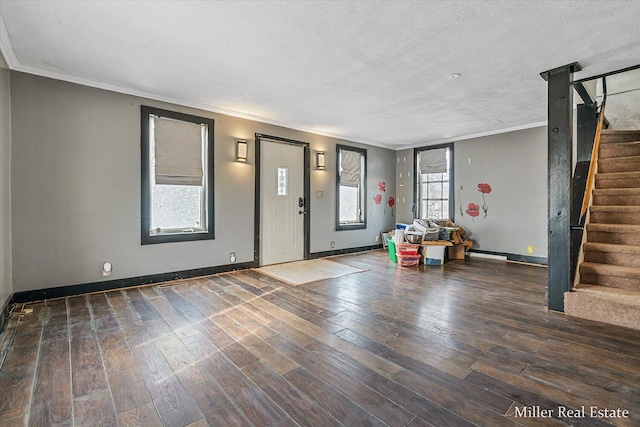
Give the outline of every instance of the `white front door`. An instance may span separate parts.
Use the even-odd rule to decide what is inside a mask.
[[[266,265],[301,260],[304,256],[304,147],[295,145],[267,141],[263,140],[261,146],[260,175],[261,213],[260,234],[261,265]]]

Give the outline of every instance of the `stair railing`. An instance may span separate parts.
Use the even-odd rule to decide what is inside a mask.
[[[599,151],[599,147],[604,120],[607,93],[606,82],[606,77],[603,77],[602,83],[603,85],[603,99],[600,108],[596,130],[589,167],[580,215],[579,225],[584,225],[584,222],[591,199],[591,195],[595,180],[595,176]]]

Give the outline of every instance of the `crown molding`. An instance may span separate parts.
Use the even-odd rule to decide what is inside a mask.
[[[539,122],[535,122],[528,124],[495,130],[473,134],[457,136],[445,139],[424,142],[399,146],[395,149],[398,151],[408,149],[419,148],[433,145],[437,145],[454,142],[471,139],[495,135],[523,130],[546,126],[548,121],[541,121]]]
[[[12,70],[19,65],[8,34],[3,20],[0,15],[0,51],[9,69]]]

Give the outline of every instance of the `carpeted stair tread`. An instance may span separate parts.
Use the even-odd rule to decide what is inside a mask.
[[[594,205],[590,207],[589,221],[593,223],[608,223],[621,224],[640,225],[640,206],[636,205]]]
[[[605,128],[601,130],[603,136],[604,135],[619,135],[626,134],[635,135],[639,137],[640,139],[640,129],[625,129],[609,128]]]
[[[594,195],[600,195],[604,196],[611,195],[640,195],[640,188],[607,188],[605,189],[594,189],[593,192]]]
[[[597,206],[591,206],[590,210],[592,214],[593,213],[606,212],[629,213],[638,213],[640,210],[640,206],[636,206],[632,205],[633,206],[621,205],[599,205]]]
[[[628,172],[620,172],[598,173],[596,175],[596,180],[601,179],[633,179],[640,178],[640,171],[630,171],[632,172],[626,171]]]
[[[635,244],[619,244],[623,242],[595,242],[589,241],[584,244],[584,257],[583,262],[600,263],[613,266],[624,267],[631,267],[640,268],[640,247]],[[581,270],[581,274],[582,282],[590,284],[599,285],[611,286],[619,288],[638,288],[640,291],[640,281],[634,284],[635,279],[612,278],[593,273],[589,274]]]
[[[587,251],[614,252],[619,253],[640,255],[640,246],[632,245],[614,244],[608,243],[604,243],[586,242],[584,245],[584,250]]]
[[[575,285],[574,290],[577,291],[585,292],[600,296],[609,299],[622,301],[631,305],[637,305],[640,309],[640,291],[603,286],[584,284]]]
[[[598,160],[599,164],[604,163],[616,163],[633,162],[640,161],[640,155],[636,155],[634,156],[627,156],[611,158],[604,159]]]
[[[613,265],[590,262],[584,262],[580,264],[580,274],[594,274],[606,276],[621,277],[638,280],[640,280],[640,267],[634,267]]]
[[[617,205],[624,206],[640,206],[640,188],[626,187],[619,188],[602,188],[594,189],[592,195],[593,195],[592,204],[595,206]],[[638,166],[640,169],[640,164]]]
[[[588,242],[595,242],[615,244],[634,245],[640,244],[640,225],[620,224],[612,224],[608,222],[597,223],[592,222],[586,225],[586,236]]]
[[[640,292],[631,290],[620,289],[598,286],[578,284],[572,292],[566,292],[564,296],[565,304],[565,313],[570,316],[636,329],[640,329]]]
[[[636,140],[632,140],[634,141],[610,141],[606,143],[606,147],[608,148],[614,146],[633,146],[639,144],[640,144],[640,141]]]
[[[640,233],[640,225],[613,224],[603,223],[589,223],[586,227],[587,232],[597,232],[620,233]]]
[[[617,135],[624,134],[634,134],[639,136],[640,138],[640,130],[638,129],[625,129],[609,128],[605,128],[601,131],[603,135],[609,135],[613,134]]]
[[[640,161],[640,156],[624,156],[622,157],[618,157],[602,159],[598,160],[599,164],[617,163],[634,162]]]
[[[599,159],[605,159],[616,158],[632,156],[636,156],[640,155],[640,142],[612,142],[601,145],[599,149]]]
[[[637,135],[636,136],[630,137],[617,138],[615,137],[604,137],[604,139],[601,135],[600,143],[606,145],[616,144],[640,142]]]
[[[640,140],[640,130],[623,130],[607,129],[603,129],[601,135],[601,143],[605,143],[627,141],[636,141]]]
[[[640,291],[635,291],[630,289],[626,289],[614,288],[607,286],[589,285],[585,283],[581,283],[572,288],[575,290],[579,290],[584,292],[588,292],[593,294],[606,295],[611,298],[616,299],[623,299],[628,298],[640,307]]]
[[[595,177],[595,188],[599,189],[618,188],[636,188],[640,187],[640,171],[628,171],[624,172],[617,172],[597,173]]]
[[[640,170],[640,155],[633,156],[614,157],[599,159],[598,162],[598,171],[601,173],[606,173],[632,171]]]

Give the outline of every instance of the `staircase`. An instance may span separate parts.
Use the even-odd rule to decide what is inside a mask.
[[[565,311],[568,315],[640,330],[640,131],[602,130],[598,156],[597,171],[588,221],[585,231],[586,241],[583,246],[583,259],[579,266],[579,282],[572,291],[565,293]]]

